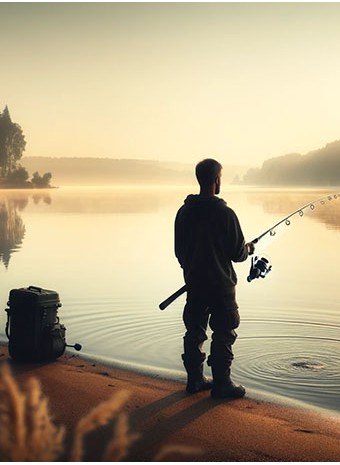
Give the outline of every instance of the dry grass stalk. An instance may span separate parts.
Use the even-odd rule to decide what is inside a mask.
[[[191,456],[196,456],[202,454],[202,449],[194,447],[182,445],[177,444],[179,445],[166,445],[161,448],[155,456],[153,460],[153,461],[157,462],[162,461],[168,457],[169,456],[174,454],[178,455]]]
[[[65,431],[64,427],[57,428],[52,421],[49,411],[47,398],[42,396],[40,384],[37,379],[31,378],[27,384],[28,389],[27,396],[27,402],[29,414],[27,420],[27,426],[29,431],[28,440],[29,449],[28,452],[28,461],[52,461],[57,459],[63,451],[63,442]]]
[[[133,442],[138,438],[138,434],[130,434],[129,429],[128,418],[125,413],[121,413],[117,419],[117,423],[116,423],[113,436],[111,440],[108,444],[106,448],[105,452],[103,456],[103,461],[108,462],[119,461],[126,457]]]
[[[23,460],[26,436],[25,409],[25,397],[20,391],[17,384],[11,375],[8,366],[4,364],[1,368],[0,377],[0,391],[1,395],[0,408],[0,441],[1,459],[5,461],[9,460],[18,461]]]
[[[7,364],[3,364],[0,368],[0,461],[56,461],[64,450],[63,442],[65,431],[64,427],[56,427],[49,412],[48,399],[42,395],[40,383],[35,377],[28,380],[25,393],[21,392],[17,383],[13,377]],[[120,391],[108,400],[101,403],[92,410],[78,422],[75,430],[73,446],[71,453],[71,461],[82,461],[84,454],[84,439],[87,434],[101,426],[105,425],[117,415],[125,404],[129,396],[128,391]],[[128,454],[131,445],[139,436],[129,432],[128,416],[124,413],[120,413],[116,422],[112,439],[108,444],[103,455],[103,461],[120,461]],[[166,445],[160,449],[153,461],[162,461],[172,454],[194,456],[202,453],[201,449],[182,445]]]
[[[84,454],[84,438],[87,434],[101,426],[105,425],[111,420],[112,420],[125,404],[129,396],[129,392],[124,390],[117,393],[108,400],[101,403],[93,409],[85,416],[81,418],[76,427],[75,432],[73,445],[71,453],[71,461],[81,461]]]
[[[56,460],[63,448],[64,429],[56,427],[53,423],[49,412],[47,399],[42,396],[40,384],[36,379],[30,379],[27,385],[28,389],[26,394],[21,392],[7,365],[3,364],[0,370],[0,432],[0,458],[4,461],[51,461]]]

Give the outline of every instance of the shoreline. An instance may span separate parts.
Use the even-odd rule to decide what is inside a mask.
[[[185,371],[167,369],[148,365],[140,364],[88,353],[82,351],[80,352],[70,349],[66,349],[65,354],[61,358],[65,357],[69,359],[77,357],[91,364],[97,364],[108,369],[134,373],[134,374],[156,380],[173,382],[181,385],[184,390],[186,381],[186,375]],[[308,413],[317,414],[324,417],[340,421],[340,412],[334,409],[319,406],[291,397],[247,387],[245,383],[246,391],[246,397],[251,400],[293,409],[299,409]],[[8,342],[0,336],[0,352],[4,347],[7,357],[7,350]],[[207,377],[212,376],[208,372]],[[0,361],[3,359],[0,356]]]
[[[42,187],[24,186],[17,186],[11,185],[13,186],[8,186],[0,185],[0,190],[30,190],[28,191],[37,190],[45,190],[58,189],[61,187],[59,186],[50,186]]]
[[[9,359],[5,344],[1,343],[0,360],[7,361],[20,385],[33,375],[40,380],[44,394],[48,396],[51,411],[56,423],[66,425],[68,432],[65,446],[70,445],[70,432],[80,418],[98,404],[124,388],[132,393],[124,411],[128,414],[131,430],[141,436],[132,448],[127,461],[151,461],[161,447],[170,445],[200,447],[203,453],[195,457],[172,454],[165,460],[210,461],[338,461],[340,457],[340,420],[296,407],[289,407],[248,398],[216,401],[206,391],[191,396],[185,393],[183,383],[151,377],[98,362],[69,352],[53,363],[15,363]],[[105,447],[105,431],[89,436],[87,443],[86,460],[99,460]]]
[[[100,364],[108,368],[132,372],[136,374],[165,381],[180,383],[184,388],[186,381],[186,375],[184,371],[173,370],[122,361],[103,356],[99,356],[86,353],[79,353],[79,357],[89,362]],[[327,408],[314,405],[301,400],[290,397],[277,394],[246,387],[247,394],[247,398],[253,400],[281,406],[289,408],[297,408],[309,412],[318,414],[329,418],[333,418],[340,421],[340,412]],[[72,356],[72,351],[66,351],[67,355]]]

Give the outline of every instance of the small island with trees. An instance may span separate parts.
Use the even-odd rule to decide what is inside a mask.
[[[12,121],[10,115],[7,105],[1,114],[0,111],[0,189],[16,188],[51,188],[51,183],[52,174],[48,172],[41,176],[38,172],[34,172],[30,180],[28,171],[19,163],[26,146],[25,137],[20,126]]]

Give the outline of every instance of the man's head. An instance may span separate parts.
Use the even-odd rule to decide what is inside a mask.
[[[201,192],[210,192],[213,194],[219,194],[220,190],[221,178],[222,165],[214,159],[204,159],[196,165],[196,177],[201,188]]]

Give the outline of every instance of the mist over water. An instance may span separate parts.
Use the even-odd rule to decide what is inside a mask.
[[[163,312],[159,311],[158,304],[183,284],[182,274],[173,252],[173,224],[175,215],[187,194],[196,192],[196,188],[115,188],[64,188],[46,191],[0,191],[0,297],[4,310],[10,289],[31,284],[58,291],[63,305],[60,311],[61,320],[66,325],[68,342],[82,342],[84,352],[146,369],[154,373],[167,371],[169,375],[177,378],[184,374],[181,360],[183,328],[181,313],[185,302],[184,295]],[[339,278],[340,200],[335,200],[291,219],[291,225],[278,228],[274,237],[267,236],[256,249],[270,258],[273,268],[267,278],[247,283],[250,260],[235,266],[239,281],[237,292],[241,321],[234,352],[233,377],[247,387],[281,395],[317,406],[340,411],[340,297]],[[259,189],[222,187],[221,196],[237,213],[247,240],[251,240],[292,211],[312,200],[327,194],[326,190]],[[1,336],[4,340],[5,312],[1,312]],[[208,341],[204,348],[209,352]]]

